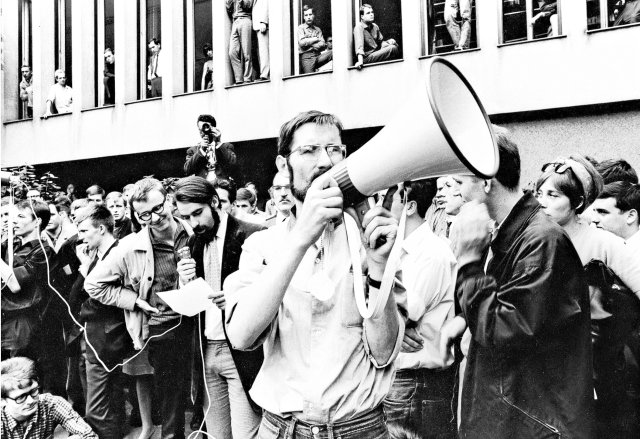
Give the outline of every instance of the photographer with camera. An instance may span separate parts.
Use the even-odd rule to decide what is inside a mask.
[[[227,179],[230,177],[237,181],[237,160],[233,144],[220,142],[221,132],[216,126],[216,119],[211,115],[204,114],[198,117],[197,123],[201,139],[200,143],[188,149],[184,167],[184,171],[187,176],[192,175],[200,176],[212,182],[221,178]]]

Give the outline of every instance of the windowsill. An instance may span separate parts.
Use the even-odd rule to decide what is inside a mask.
[[[46,119],[44,116],[40,116],[40,118],[41,120],[45,120],[53,118],[63,117],[68,116],[72,116],[73,113],[71,112],[67,112],[69,113],[55,114],[49,115]]]
[[[272,81],[269,79],[265,80],[255,80],[251,82],[245,82],[241,84],[236,84],[228,85],[223,88],[228,89],[229,89],[242,87],[255,85],[260,84],[264,84],[269,83]]]
[[[125,106],[133,104],[146,102],[153,101],[157,101],[162,99],[162,97],[155,97],[151,98],[141,99],[138,100],[128,101],[124,103]]]
[[[499,48],[504,47],[521,45],[525,44],[536,43],[544,41],[555,40],[567,38],[567,35],[558,35],[560,36],[556,36],[543,38],[531,40],[521,41],[506,43],[498,44],[497,47]]]
[[[24,118],[22,119],[18,119],[3,121],[3,123],[4,125],[17,124],[17,123],[33,121],[33,118]]]
[[[175,98],[185,96],[193,95],[202,94],[210,92],[214,92],[214,89],[206,89],[202,90],[198,90],[190,92],[175,94],[171,97]]]
[[[322,70],[324,71],[313,72],[295,75],[285,76],[281,79],[284,80],[288,80],[297,78],[301,78],[320,75],[326,74],[333,73],[333,70]]]
[[[614,26],[605,28],[590,30],[586,30],[585,33],[588,34],[593,34],[610,31],[621,29],[636,27],[640,26],[640,23],[633,23],[631,24],[624,25],[618,26]]]
[[[114,108],[115,108],[115,104],[107,104],[109,105],[104,105],[100,107],[98,107],[83,109],[80,111],[83,113],[88,112],[105,109]]]
[[[461,54],[465,53],[476,52],[481,50],[481,48],[474,48],[470,49],[455,51],[437,53],[421,56],[420,55],[419,59],[426,59],[431,58],[437,56],[445,56]]]
[[[362,70],[363,69],[376,66],[391,64],[402,62],[405,60],[401,58],[399,59],[391,60],[374,63],[365,64],[362,66]],[[359,70],[354,66],[350,66],[346,69],[349,70]]]

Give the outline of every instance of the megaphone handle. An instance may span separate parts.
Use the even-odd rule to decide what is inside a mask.
[[[371,197],[368,197],[361,202],[353,206],[356,215],[355,219],[359,227],[362,231],[363,227],[362,226],[365,214],[372,208],[375,204]],[[375,248],[378,248],[386,243],[386,237],[382,236],[376,240],[376,244]]]

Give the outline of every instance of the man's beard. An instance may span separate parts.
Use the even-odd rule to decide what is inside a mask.
[[[220,217],[218,213],[215,209],[211,207],[212,214],[214,222],[213,226],[209,229],[205,227],[201,226],[196,226],[198,227],[193,228],[193,232],[198,236],[209,237],[208,241],[209,240],[213,239],[214,235],[215,237],[220,224]]]
[[[300,201],[304,202],[308,190],[312,182],[317,178],[327,172],[330,168],[324,171],[320,171],[313,175],[311,179],[309,184],[304,188],[297,188],[294,183],[294,175],[293,170],[288,160],[287,161],[287,166],[289,171],[290,179],[291,190],[293,197]]]

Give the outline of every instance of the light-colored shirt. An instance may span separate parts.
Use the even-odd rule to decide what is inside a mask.
[[[225,340],[222,322],[222,315],[221,311],[217,306],[212,304],[210,308],[205,311],[205,335],[208,340]],[[214,240],[207,244],[205,248],[205,254],[209,251],[208,247],[212,245],[216,245],[219,266],[222,267],[224,243],[226,234],[228,215],[224,212],[219,212],[220,218],[220,223]],[[222,284],[218,287],[221,288]]]
[[[151,56],[148,68],[148,74],[147,79],[150,80],[156,77],[162,77],[164,70],[164,57],[160,57],[161,51],[161,50]]]
[[[48,101],[52,102],[57,110],[58,114],[68,113],[72,112],[73,94],[71,87],[67,86],[62,87],[61,85],[56,83],[51,88],[47,100]]]
[[[264,343],[264,362],[250,392],[252,399],[266,411],[285,416],[291,414],[304,421],[316,423],[341,422],[372,410],[382,402],[389,390],[394,377],[393,361],[396,357],[402,342],[402,331],[398,333],[393,352],[387,364],[378,364],[370,352],[369,341],[355,301],[354,281],[365,283],[364,279],[354,279],[344,224],[340,224],[331,232],[325,233],[322,242],[324,249],[323,257],[317,242],[308,249],[288,287],[276,317],[252,348]],[[233,310],[238,301],[247,300],[260,293],[260,285],[255,283],[263,269],[278,260],[282,243],[287,241],[295,220],[292,216],[282,223],[263,231],[252,234],[244,243],[238,271],[228,277],[225,283],[227,321],[233,320]],[[322,271],[335,283],[335,294],[326,301],[320,301],[310,294],[312,276]],[[406,294],[397,279],[391,291],[400,310],[406,310]]]
[[[584,223],[580,223],[578,228],[568,234],[580,258],[583,265],[585,265],[593,259],[600,260],[616,274],[624,284],[640,298],[640,258],[637,253],[634,254],[629,247],[625,244],[623,239],[614,234],[604,230],[592,227]]]
[[[27,101],[27,107],[33,107],[33,77],[28,81],[23,78],[19,84],[20,92],[20,97],[22,101]]]
[[[409,326],[414,324],[419,334],[423,339],[423,348],[417,352],[407,353],[401,352],[396,360],[396,369],[415,369],[419,368],[440,369],[450,366],[453,362],[453,350],[449,351],[444,357],[440,352],[439,346],[441,329],[446,321],[454,317],[454,294],[457,271],[456,261],[448,243],[434,234],[430,229],[430,225],[425,222],[404,239],[401,261],[402,276],[407,295]]]
[[[300,53],[304,53],[313,51],[319,53],[326,45],[321,29],[314,25],[309,26],[305,23],[298,26],[298,44]],[[315,42],[309,42],[313,38],[319,38],[319,41]]]
[[[628,239],[626,240],[626,244],[629,249],[630,249],[632,254],[636,255],[636,258],[639,258],[640,252],[640,230],[637,232]]]

